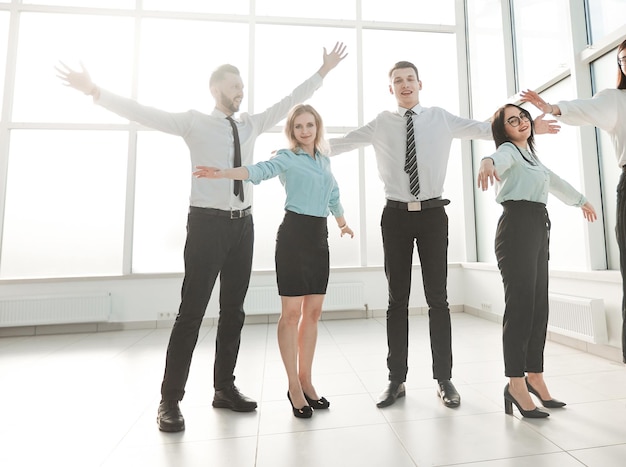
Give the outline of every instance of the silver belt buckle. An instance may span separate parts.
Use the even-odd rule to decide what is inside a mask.
[[[243,217],[243,211],[241,210],[231,210],[230,213],[230,219],[239,219]]]
[[[409,202],[407,203],[407,207],[408,211],[420,211],[422,210],[421,205],[421,201],[416,201],[414,202]]]

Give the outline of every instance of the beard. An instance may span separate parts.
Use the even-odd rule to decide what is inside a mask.
[[[235,104],[235,103],[233,99],[229,99],[224,93],[220,92],[220,104],[224,107],[235,113],[239,111],[239,104]]]

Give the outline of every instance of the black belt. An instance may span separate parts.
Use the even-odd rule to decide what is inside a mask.
[[[212,216],[224,217],[232,219],[240,219],[252,214],[251,208],[250,206],[242,210],[230,210],[230,211],[211,208],[198,207],[194,206],[190,206],[190,212],[200,213]]]
[[[407,203],[393,200],[386,200],[386,207],[389,207],[401,209],[408,211],[420,211],[426,209],[447,206],[451,201],[447,199],[443,199],[439,197],[427,200],[411,202]]]

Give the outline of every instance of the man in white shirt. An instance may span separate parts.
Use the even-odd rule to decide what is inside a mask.
[[[240,336],[245,316],[243,305],[251,273],[254,232],[251,211],[251,184],[238,185],[229,179],[218,180],[211,183],[192,177],[190,172],[191,182],[190,207],[184,256],[185,270],[179,311],[169,341],[157,420],[160,431],[177,432],[186,428],[178,403],[183,398],[192,356],[209,299],[218,276],[220,280],[220,306],[214,366],[214,407],[243,412],[256,410],[257,403],[240,392],[234,383],[234,371],[240,344]],[[86,70],[75,71],[63,64],[57,70],[63,83],[94,97],[94,102],[119,115],[146,126],[182,137],[189,148],[192,168],[199,166],[229,167],[252,164],[254,144],[257,136],[271,128],[286,116],[291,107],[308,99],[321,86],[323,78],[346,56],[344,45],[338,42],[329,54],[324,48],[323,63],[318,71],[279,102],[259,114],[242,114],[237,122],[231,118],[239,109],[243,96],[243,83],[237,68],[231,65],[222,65],[212,74],[209,84],[216,107],[210,115],[193,110],[180,113],[171,113],[142,105],[133,100],[118,96],[95,85]]]
[[[433,377],[437,382],[437,393],[445,405],[452,408],[460,406],[460,396],[451,381],[452,360],[450,311],[447,300],[447,266],[448,220],[444,207],[450,202],[441,198],[451,145],[453,138],[470,139],[492,139],[490,122],[480,122],[455,116],[439,107],[426,108],[420,105],[419,96],[422,86],[416,66],[408,61],[395,63],[389,74],[390,81],[389,92],[396,97],[398,108],[396,112],[384,111],[372,121],[340,138],[330,139],[331,156],[369,145],[374,147],[379,173],[383,182],[387,202],[382,214],[381,225],[389,299],[387,322],[389,384],[377,400],[377,407],[387,407],[405,395],[405,384],[408,367],[408,308],[411,282],[413,249],[416,244],[420,259],[425,297],[429,307],[429,321],[433,370]],[[408,128],[412,123],[415,148],[413,155],[417,162],[417,191],[408,172],[407,139]],[[539,118],[536,123],[542,122],[540,132],[557,132]]]

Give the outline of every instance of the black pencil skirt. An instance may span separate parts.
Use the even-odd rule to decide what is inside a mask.
[[[279,296],[301,296],[313,294],[326,294],[329,275],[329,259],[327,218],[304,215],[286,211],[283,221],[278,230],[276,242],[275,261]]]

